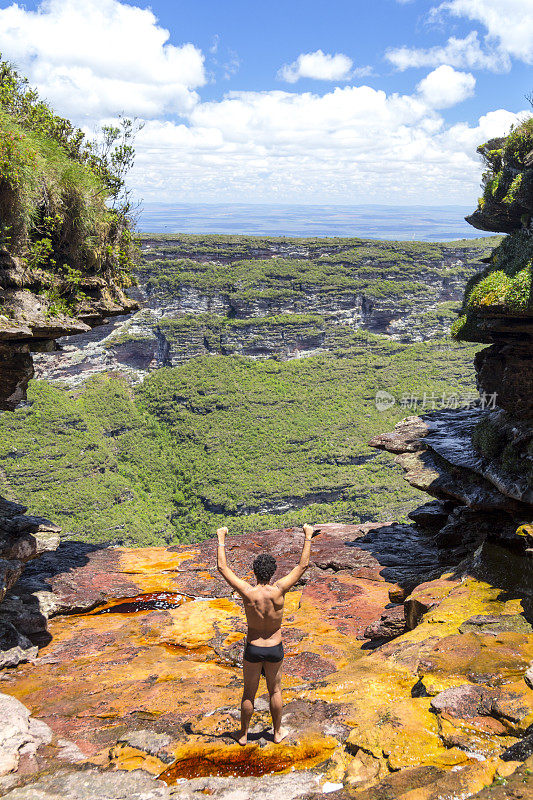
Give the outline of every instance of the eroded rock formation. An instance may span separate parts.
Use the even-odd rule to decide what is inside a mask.
[[[126,296],[119,284],[89,271],[80,278],[78,288],[80,299],[76,306],[75,314],[70,315],[55,311],[53,300],[44,292],[49,288],[49,277],[45,273],[29,269],[23,260],[12,255],[6,249],[0,249],[0,366],[2,379],[0,383],[0,409],[11,410],[24,398],[27,385],[33,374],[32,352],[53,352],[57,338],[86,332],[105,321],[110,317],[133,311],[138,304]]]
[[[436,499],[412,514],[413,524],[324,525],[313,543],[312,568],[286,600],[284,694],[289,738],[276,747],[269,737],[268,702],[261,685],[249,747],[242,749],[228,736],[237,725],[245,620],[240,602],[217,577],[213,542],[165,548],[103,548],[67,541],[57,548],[57,529],[49,523],[24,516],[25,508],[4,503],[4,599],[0,615],[5,646],[0,704],[10,722],[0,730],[0,789],[10,800],[200,798],[316,798],[326,793],[338,800],[438,800],[489,796],[524,797],[532,796],[533,708],[533,528],[530,340],[530,304],[513,313],[505,306],[509,281],[503,302],[486,303],[487,280],[510,252],[505,242],[492,266],[470,286],[459,333],[491,345],[477,357],[478,380],[486,407],[410,418],[372,443],[396,454],[410,481]],[[298,532],[285,528],[228,539],[229,560],[240,575],[250,575],[252,558],[263,549],[274,553],[282,573],[296,561],[301,544]],[[158,324],[147,346],[142,331],[114,340],[114,355],[135,370],[175,358],[167,327]],[[260,300],[238,308],[245,338],[257,336],[246,310],[260,317]],[[19,334],[12,356],[27,366],[29,343]],[[102,336],[83,333],[99,358]],[[23,391],[11,380],[7,405],[13,404]],[[184,292],[179,302],[198,302],[198,294]],[[75,365],[66,358],[63,368],[71,375]],[[268,347],[279,346],[271,329]],[[364,300],[360,314],[374,313]]]
[[[61,350],[36,358],[38,377],[75,386],[96,372],[117,369],[139,382],[150,370],[175,365],[204,354],[240,355],[255,358],[274,357],[285,360],[339,349],[347,333],[361,329],[407,344],[446,335],[454,318],[453,309],[462,298],[464,282],[483,268],[482,259],[491,249],[481,241],[435,245],[347,240],[341,243],[324,240],[301,240],[299,244],[255,238],[182,236],[156,239],[144,238],[136,294],[143,308],[131,317],[121,317],[98,329],[60,341]]]

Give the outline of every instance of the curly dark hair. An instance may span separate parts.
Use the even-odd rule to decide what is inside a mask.
[[[277,565],[276,561],[273,556],[267,553],[262,553],[256,557],[253,563],[253,570],[258,582],[264,584],[268,583],[276,571]]]

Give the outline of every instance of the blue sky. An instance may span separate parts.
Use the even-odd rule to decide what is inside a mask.
[[[136,3],[117,0],[50,0],[15,4],[0,0],[0,51],[18,65],[59,112],[69,116],[91,132],[122,112],[145,121],[137,141],[138,159],[130,180],[136,193],[148,202],[223,202],[472,204],[477,196],[481,169],[474,147],[489,137],[503,134],[530,109],[524,95],[533,89],[533,0],[329,0],[274,0],[264,3],[235,0]]]

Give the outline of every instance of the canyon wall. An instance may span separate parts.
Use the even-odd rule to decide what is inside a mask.
[[[285,240],[193,235],[169,237],[143,237],[137,289],[133,292],[143,308],[132,316],[120,318],[94,332],[84,333],[60,342],[60,352],[36,357],[37,377],[75,386],[92,374],[116,368],[137,382],[160,366],[175,366],[199,355],[239,355],[255,358],[275,357],[282,360],[341,350],[351,331],[368,331],[405,344],[445,336],[456,317],[466,280],[479,273],[494,241],[489,239],[436,244],[359,240]]]
[[[479,541],[488,536],[502,539],[532,555],[533,533],[533,232],[531,221],[533,206],[533,120],[526,120],[506,138],[490,141],[479,148],[488,168],[484,178],[484,191],[476,211],[467,220],[483,230],[508,232],[508,236],[491,252],[486,268],[467,282],[460,316],[453,329],[456,339],[490,345],[476,353],[475,365],[480,402],[475,409],[459,411],[448,410],[422,418],[413,417],[400,423],[392,434],[376,437],[374,445],[398,454],[397,461],[405,468],[407,481],[427,492],[452,509],[439,535],[443,541]]]

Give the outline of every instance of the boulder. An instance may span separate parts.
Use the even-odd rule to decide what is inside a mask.
[[[13,667],[22,662],[32,660],[37,656],[38,648],[25,636],[18,631],[10,622],[0,621],[0,668]]]
[[[364,633],[365,637],[374,640],[381,640],[385,641],[390,640],[403,633],[406,629],[406,625],[405,614],[403,605],[398,605],[385,610],[380,619],[366,628]]]
[[[30,712],[22,703],[15,698],[5,694],[0,694],[0,776],[4,776],[16,769],[21,755],[34,754],[40,745],[49,743],[52,738],[52,733],[49,727],[42,722],[31,717]]]

